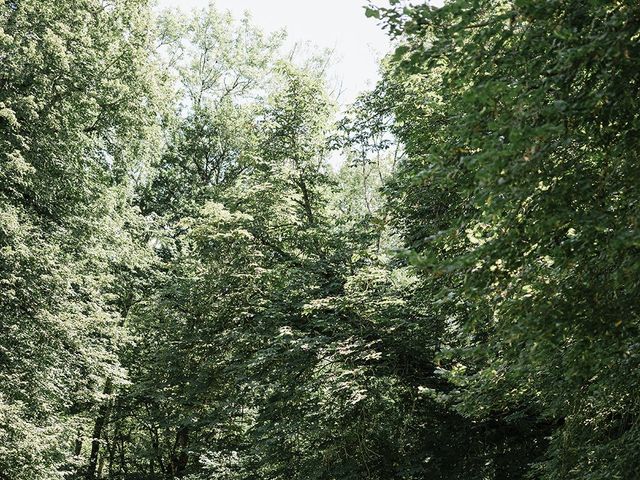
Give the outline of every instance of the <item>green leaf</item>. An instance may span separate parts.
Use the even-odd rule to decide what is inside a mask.
[[[369,7],[365,7],[365,16],[368,18],[375,18],[379,19],[380,17],[380,11],[376,9]]]

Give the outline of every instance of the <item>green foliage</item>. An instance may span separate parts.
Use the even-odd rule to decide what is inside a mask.
[[[439,10],[423,6],[383,10],[392,32],[403,35],[387,80],[403,85],[397,98],[395,131],[405,144],[409,157],[389,190],[397,221],[403,230],[439,313],[447,316],[455,329],[441,355],[448,363],[442,376],[462,389],[453,402],[457,410],[480,422],[501,417],[515,427],[533,416],[543,432],[553,427],[549,451],[529,473],[542,478],[635,478],[638,468],[634,455],[636,409],[629,396],[636,386],[634,346],[637,338],[637,243],[635,239],[637,164],[637,51],[638,5],[634,2],[479,2],[450,2]]]
[[[155,141],[151,112],[154,90],[148,56],[147,12],[139,2],[119,2],[111,7],[93,1],[59,2],[4,2],[0,9],[0,57],[4,66],[0,86],[0,280],[2,292],[0,302],[0,476],[17,480],[59,478],[73,466],[73,443],[93,406],[99,402],[101,385],[108,376],[120,384],[127,378],[118,361],[118,353],[126,342],[113,285],[121,278],[124,264],[133,269],[140,261],[129,204],[131,174],[148,159]]]
[[[283,34],[265,35],[246,16],[237,22],[212,6],[189,16],[167,11],[154,16],[144,0],[19,1],[3,1],[0,11],[0,209],[0,479],[226,480],[549,479],[630,479],[637,478],[638,292],[638,71],[640,8],[634,1],[451,0],[441,8],[392,0],[386,8],[367,6],[363,14],[380,22],[396,39],[396,50],[383,62],[383,79],[344,111],[339,121],[323,75],[325,55],[301,61],[281,51]],[[339,153],[345,161],[333,172],[327,158]]]

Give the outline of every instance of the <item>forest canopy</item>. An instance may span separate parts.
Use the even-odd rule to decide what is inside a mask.
[[[635,0],[448,0],[441,6],[396,0],[363,5],[362,12],[390,35],[393,47],[381,63],[380,81],[345,108],[338,106],[326,73],[326,52],[288,52],[282,33],[266,34],[247,17],[236,19],[213,5],[186,15],[156,9],[146,0],[3,0],[0,11],[0,480],[375,480],[636,479],[640,477],[640,67],[640,4]],[[339,155],[339,169],[328,161]]]

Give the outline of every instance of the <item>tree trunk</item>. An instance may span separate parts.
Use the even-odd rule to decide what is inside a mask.
[[[127,471],[128,471],[126,461],[125,445],[125,441],[124,436],[121,440],[120,447],[120,473],[124,479],[125,477],[126,479]]]
[[[107,397],[104,402],[100,407],[95,421],[92,439],[91,450],[88,468],[86,474],[86,480],[95,480],[99,454],[101,437],[104,428],[107,422],[111,403],[109,396],[113,391],[113,385],[111,379],[107,379],[105,385],[103,393]]]
[[[81,453],[82,447],[82,432],[80,428],[79,428],[77,432],[74,449],[74,456],[78,457]]]
[[[160,472],[166,472],[165,467],[160,449],[160,444],[156,427],[150,427],[151,442],[153,450],[155,455],[155,459],[158,464]],[[152,475],[155,474],[154,467],[154,458],[150,458],[150,472]]]
[[[306,183],[302,177],[300,176],[298,184],[301,190],[303,197],[303,204],[308,223],[311,225],[315,225],[315,220],[311,203],[311,197],[308,189]]]
[[[187,427],[180,427],[177,431],[174,451],[171,457],[170,466],[171,470],[170,474],[174,477],[180,478],[184,475],[188,461],[188,455],[187,450],[189,437],[188,439],[189,431]]]

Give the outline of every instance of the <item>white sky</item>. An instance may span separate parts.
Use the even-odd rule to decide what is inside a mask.
[[[376,23],[375,19],[365,18],[364,7],[366,0],[216,0],[212,2],[221,10],[230,10],[235,18],[239,18],[245,11],[249,11],[255,24],[267,32],[272,32],[285,28],[288,34],[287,46],[291,46],[296,42],[309,42],[321,48],[329,48],[334,50],[334,64],[330,76],[342,85],[342,94],[338,100],[344,105],[351,102],[358,93],[374,86],[378,75],[378,62],[390,47],[388,37]],[[175,7],[187,11],[193,8],[205,8],[210,0],[157,0],[160,8]]]

